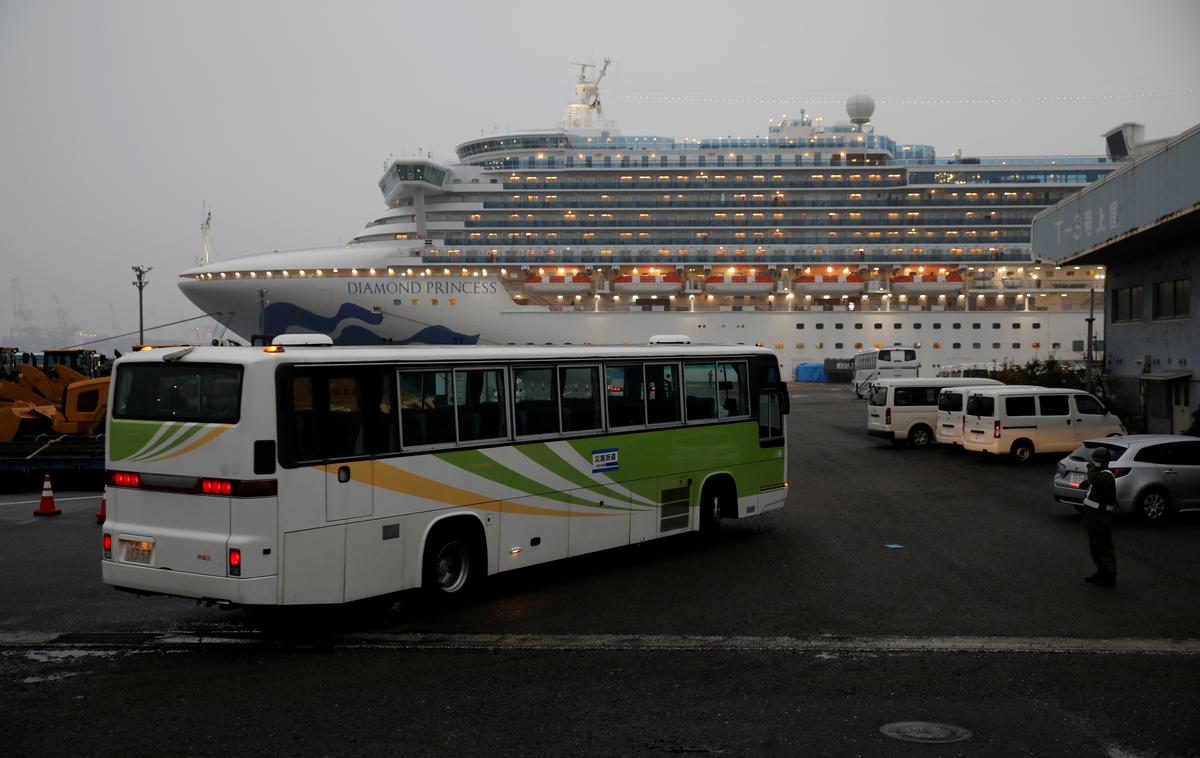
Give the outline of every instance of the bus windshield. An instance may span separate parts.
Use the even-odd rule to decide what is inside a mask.
[[[235,365],[198,364],[137,363],[118,367],[112,413],[114,418],[123,419],[235,424],[239,421],[243,367]]]

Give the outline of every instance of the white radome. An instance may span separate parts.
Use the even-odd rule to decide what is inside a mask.
[[[854,94],[846,101],[846,111],[852,123],[860,124],[864,124],[869,122],[875,110],[875,101],[869,95],[863,94]]]

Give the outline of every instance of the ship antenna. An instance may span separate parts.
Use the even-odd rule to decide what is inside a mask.
[[[206,202],[202,206],[202,212],[205,213],[205,218],[201,225],[202,239],[202,249],[200,254],[197,259],[197,265],[203,266],[212,263],[216,258],[211,242],[211,210],[207,209]]]

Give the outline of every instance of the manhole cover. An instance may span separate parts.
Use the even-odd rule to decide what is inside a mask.
[[[971,731],[954,725],[934,722],[912,721],[905,721],[886,724],[880,727],[880,732],[886,736],[896,739],[913,742],[924,743],[951,743],[969,739],[972,735]]]

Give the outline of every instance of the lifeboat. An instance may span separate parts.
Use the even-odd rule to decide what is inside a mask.
[[[678,292],[682,286],[682,279],[675,273],[656,273],[654,274],[627,274],[616,277],[612,283],[613,289],[620,293],[643,295],[672,294]]]
[[[727,273],[709,275],[705,281],[705,291],[717,295],[757,295],[770,293],[775,285],[774,277],[769,274],[732,274]]]
[[[958,291],[964,289],[964,281],[962,276],[957,274],[915,274],[895,276],[892,280],[892,288],[894,292],[902,294],[912,294],[945,293]]]
[[[591,277],[585,274],[571,274],[552,274],[532,275],[526,278],[524,288],[531,293],[545,295],[565,295],[586,294],[591,291],[592,283]]]
[[[795,290],[800,293],[807,294],[851,295],[861,293],[865,288],[865,280],[860,274],[826,274],[824,275],[805,275],[794,277],[793,284]]]

